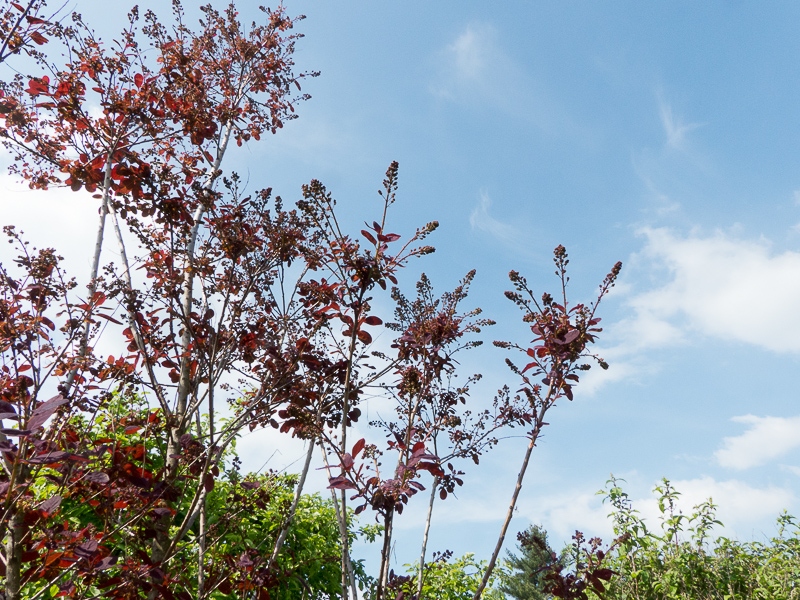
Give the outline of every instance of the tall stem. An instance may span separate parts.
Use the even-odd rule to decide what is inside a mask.
[[[104,236],[104,227],[109,208],[112,167],[111,163],[113,148],[106,157],[104,176],[102,201],[99,212],[100,213],[98,226],[88,288],[88,301],[91,302],[96,291],[100,260]],[[91,328],[91,324],[88,320],[84,323],[79,346],[78,358],[83,360],[88,350],[88,342]],[[76,365],[70,372],[63,387],[63,395],[67,397],[77,375],[79,369]]]
[[[435,496],[439,482],[439,477],[435,475],[429,502],[428,509],[424,531],[419,564],[417,589],[418,598],[422,599],[422,594],[424,579],[424,570],[427,545],[432,518],[432,513],[435,500]]]
[[[5,597],[9,600],[19,600],[22,580],[21,576],[22,558],[22,538],[24,530],[24,521],[22,512],[14,508],[8,523],[8,529],[5,547],[5,557],[6,561],[5,568],[6,573],[5,580]],[[7,492],[11,495],[11,489]]]
[[[384,600],[388,581],[389,555],[390,555],[391,545],[393,515],[394,513],[393,508],[388,508],[384,521],[384,539],[381,554],[381,564],[378,583],[377,594],[377,600]]]
[[[352,596],[353,600],[357,598],[355,583],[355,579],[349,554],[343,545],[341,560],[341,574],[342,596],[343,600],[348,600],[348,587],[352,588]],[[342,514],[335,490],[331,488],[331,494],[335,511],[336,518],[339,526],[340,534],[340,539],[346,541],[348,533],[347,528],[346,517]],[[328,477],[332,478],[331,470],[327,455],[323,449],[323,456]]]
[[[200,499],[200,504],[198,546],[198,576],[197,580],[198,586],[197,598],[200,600],[205,596],[205,575],[204,570],[207,540],[207,532],[208,528],[207,517],[207,505],[206,501],[207,495],[204,489]]]
[[[275,544],[267,567],[267,572],[271,569],[275,562],[282,546],[284,542],[300,501],[307,474],[309,470],[315,444],[315,439],[309,439],[309,445],[304,466],[297,484],[293,501],[289,511],[284,520],[284,523]]]
[[[552,384],[551,384],[545,397],[542,401],[540,410],[535,420],[535,425],[530,437],[530,441],[525,454],[512,497],[495,549],[491,557],[481,582],[476,591],[473,600],[479,600],[491,576],[504,541],[515,507],[522,485],[525,473],[530,460],[531,454],[536,442],[543,423],[543,418],[553,399],[554,389]]]

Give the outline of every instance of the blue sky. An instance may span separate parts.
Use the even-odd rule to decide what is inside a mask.
[[[403,279],[408,287],[423,270],[443,292],[474,267],[478,272],[470,301],[499,323],[484,337],[528,343],[530,334],[504,295],[509,269],[519,270],[536,290],[556,289],[550,254],[558,243],[570,252],[573,301],[591,300],[598,283],[618,259],[624,264],[621,280],[600,311],[605,327],[598,349],[612,366],[606,373],[592,371],[576,390],[575,402],[558,405],[536,450],[510,536],[532,522],[542,523],[556,540],[567,540],[575,529],[610,537],[610,525],[598,495],[610,473],[627,480],[627,490],[645,516],[656,512],[650,491],[665,476],[684,494],[684,511],[711,495],[730,536],[755,540],[775,534],[774,519],[784,509],[800,516],[800,421],[798,361],[800,354],[800,68],[799,6],[795,3],[695,2],[386,2],[285,1],[290,14],[305,13],[295,59],[300,69],[323,72],[303,86],[313,97],[281,133],[232,156],[226,165],[249,177],[251,189],[271,186],[287,201],[298,198],[301,185],[316,177],[329,187],[352,231],[379,213],[379,185],[391,160],[400,162],[400,192],[391,229],[404,236],[432,219],[442,224],[432,240],[438,251],[412,267]],[[469,473],[457,500],[437,504],[432,547],[488,556],[512,489],[526,440],[509,439]],[[42,198],[21,190],[4,175],[3,223],[21,223],[36,241],[64,248],[76,271],[87,269],[94,207],[66,193]],[[478,403],[488,401],[500,384],[515,383],[503,364],[503,353],[489,345],[462,359],[463,373],[483,372],[485,384],[473,393]],[[303,448],[281,439],[252,436],[239,443],[247,465],[280,468],[295,462]],[[425,502],[420,498],[398,525],[397,561],[414,561]],[[111,22],[123,23],[122,13],[92,18],[95,3],[78,1],[75,7],[111,38]],[[245,21],[257,15],[243,1],[240,8]],[[37,201],[53,219],[42,226]]]

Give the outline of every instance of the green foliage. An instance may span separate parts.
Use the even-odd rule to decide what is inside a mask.
[[[612,477],[603,493],[614,509],[612,516],[616,534],[622,538],[608,565],[619,574],[613,579],[605,596],[606,600],[730,600],[744,598],[756,600],[788,600],[800,598],[800,527],[794,517],[784,514],[778,518],[779,534],[768,542],[740,542],[721,537],[711,545],[708,537],[714,525],[723,525],[715,516],[715,506],[710,499],[695,507],[691,516],[676,511],[675,502],[680,495],[665,478],[654,490],[659,494],[658,503],[661,514],[661,532],[650,531],[619,484],[620,480]]]
[[[506,564],[507,571],[501,579],[499,590],[515,600],[542,600],[553,597],[543,591],[545,584],[544,577],[547,572],[542,568],[553,563],[554,559],[560,564],[566,564],[568,548],[563,549],[559,558],[548,543],[547,532],[539,525],[531,525],[528,529],[518,534],[519,548],[519,555],[507,551]]]
[[[452,561],[448,560],[450,552],[445,554],[425,565],[422,593],[418,600],[472,600],[487,566],[487,561],[477,561],[472,552]],[[416,598],[418,584],[415,576],[420,566],[416,563],[412,565],[405,565],[408,576],[397,578],[396,587],[400,589],[397,598],[403,593],[405,598]],[[483,600],[504,600],[504,596],[499,590],[494,588],[494,583],[506,574],[504,569],[496,568],[483,595]]]
[[[182,494],[176,501],[174,522],[181,523],[188,517],[192,524],[177,549],[174,561],[182,566],[175,569],[186,582],[198,579],[198,547],[205,543],[205,585],[211,599],[240,599],[240,591],[232,587],[225,573],[232,567],[255,572],[264,569],[293,502],[297,476],[272,473],[240,477],[237,467],[239,459],[231,452],[232,466],[215,480],[205,502],[206,538],[201,540],[200,514],[191,494]],[[333,501],[314,494],[302,496],[273,569],[268,572],[275,584],[270,592],[271,600],[325,600],[341,597],[340,537]],[[115,469],[137,473],[139,468],[154,471],[164,468],[164,448],[155,432],[161,425],[160,411],[151,409],[138,397],[112,396],[91,422],[81,418],[73,418],[66,424],[66,430],[81,429],[91,445],[103,449],[95,464],[109,472]],[[140,542],[152,539],[152,523],[145,519],[137,519],[136,513],[147,510],[130,495],[118,496],[127,500],[113,507],[114,499],[99,495],[88,503],[63,491],[58,518],[68,522],[73,529],[117,530],[107,541],[116,564],[107,570],[112,573],[125,566]],[[46,466],[32,491],[35,503],[48,498],[61,489],[54,478],[48,479],[49,470]],[[44,598],[56,597],[59,587],[33,581],[21,591],[26,599],[41,593]],[[356,578],[363,589],[367,580],[362,561],[353,564]],[[367,525],[358,534],[368,539],[380,535],[379,527]]]

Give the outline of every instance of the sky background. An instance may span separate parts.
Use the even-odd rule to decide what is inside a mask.
[[[390,216],[391,229],[405,237],[428,221],[439,220],[440,228],[430,241],[438,251],[410,267],[400,282],[410,289],[420,272],[427,272],[439,292],[453,288],[469,269],[478,269],[469,302],[499,323],[483,337],[529,343],[532,334],[503,295],[511,268],[520,271],[539,292],[557,290],[551,259],[553,247],[563,243],[569,251],[572,301],[592,301],[599,283],[617,260],[624,262],[620,282],[599,310],[605,327],[597,351],[612,365],[607,372],[591,371],[576,389],[575,400],[553,408],[532,460],[507,543],[531,523],[542,523],[558,546],[577,530],[611,539],[607,508],[596,493],[614,473],[645,517],[657,514],[652,488],[666,476],[682,494],[684,512],[711,496],[731,538],[763,540],[776,534],[775,519],[784,509],[800,516],[800,407],[798,401],[800,330],[800,7],[797,3],[693,2],[377,2],[285,1],[289,14],[306,14],[296,52],[297,69],[322,72],[303,84],[312,99],[299,107],[299,117],[278,134],[229,156],[225,166],[248,178],[251,191],[270,186],[288,202],[300,198],[300,186],[317,177],[338,198],[341,217],[353,233],[380,214],[379,187],[389,162],[400,161],[400,196]],[[466,465],[466,482],[455,498],[436,505],[430,549],[490,556],[527,442],[514,437],[505,441],[477,467]],[[58,247],[74,274],[88,272],[97,209],[89,198],[67,192],[29,193],[5,175],[0,179],[2,224],[16,223],[38,244]],[[282,438],[251,434],[238,444],[247,468],[293,468],[304,448]],[[472,395],[478,405],[489,402],[498,386],[517,383],[503,364],[504,352],[489,345],[460,358],[464,375],[479,371],[486,377]],[[419,494],[397,524],[396,560],[401,564],[417,559],[426,494]],[[124,23],[125,0],[113,4],[79,1],[73,6],[109,40]],[[239,3],[243,21],[258,17],[248,1]],[[321,471],[311,485],[325,489]]]

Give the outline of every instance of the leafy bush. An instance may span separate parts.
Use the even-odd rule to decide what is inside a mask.
[[[715,516],[716,507],[710,499],[694,507],[692,515],[685,515],[676,509],[676,501],[680,494],[665,478],[655,489],[661,514],[661,532],[651,531],[632,506],[630,499],[620,486],[620,480],[612,477],[603,493],[614,509],[612,515],[616,535],[622,539],[616,549],[609,557],[609,566],[618,574],[609,585],[604,598],[626,600],[727,600],[743,598],[758,600],[786,600],[800,598],[800,526],[795,518],[785,513],[778,518],[779,534],[767,542],[741,542],[722,537],[711,543],[710,535],[714,525],[723,525]]]

